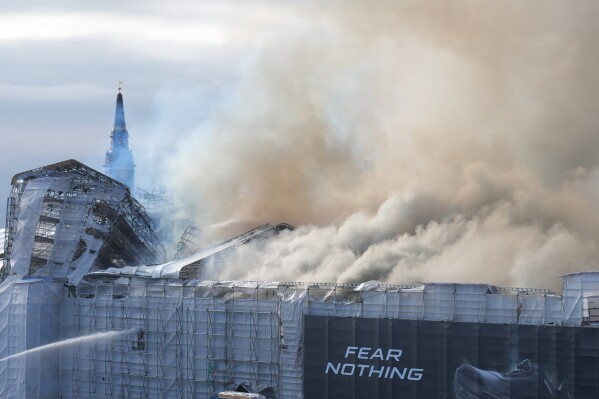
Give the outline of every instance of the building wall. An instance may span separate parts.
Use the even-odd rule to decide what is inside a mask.
[[[60,350],[50,349],[8,358],[28,350],[59,341],[61,337],[61,296],[62,284],[42,279],[28,279],[3,284],[0,289],[0,397],[14,399],[38,398],[52,399],[61,397]]]
[[[275,284],[188,282],[134,278],[121,278],[110,282],[81,283],[72,298],[74,335],[79,336],[101,331],[121,330],[130,332],[111,341],[77,346],[73,350],[72,394],[76,397],[118,398],[121,394],[129,398],[162,397],[193,398],[214,395],[223,390],[231,390],[242,382],[256,391],[269,387],[274,388],[280,398],[303,398],[303,331],[304,315],[337,317],[372,318],[535,325],[562,325],[561,297],[555,295],[522,293],[492,294],[484,285],[432,284],[416,288],[381,290],[353,291],[353,287],[319,285],[311,288],[281,287]]]
[[[357,291],[355,286],[330,284],[310,285],[281,285],[277,283],[225,282],[200,282],[127,277],[89,282],[84,280],[74,287],[44,279],[7,280],[0,288],[0,397],[19,398],[206,398],[244,383],[257,391],[271,386],[281,399],[303,398],[304,315],[314,316],[489,323],[513,325],[559,325],[571,323],[571,311],[566,319],[561,318],[561,296],[517,292],[498,294],[478,285],[433,284],[412,288],[393,286]],[[62,341],[60,350],[46,350],[8,359],[4,358],[48,343]],[[579,298],[585,293],[579,289]]]

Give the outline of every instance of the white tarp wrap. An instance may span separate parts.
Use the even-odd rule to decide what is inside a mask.
[[[3,254],[4,256],[4,252],[5,238],[6,231],[4,228],[0,228],[0,257],[1,259]]]
[[[59,351],[44,351],[0,362],[0,397],[17,399],[144,398],[208,398],[244,383],[254,392],[269,388],[273,389],[280,399],[301,399],[303,395],[303,331],[304,315],[428,320],[445,320],[548,325],[561,324],[562,297],[540,292],[503,291],[498,295],[490,286],[466,284],[429,284],[414,288],[374,284],[371,290],[336,284],[269,283],[224,281],[187,281],[140,277],[140,268],[125,268],[121,274],[105,279],[83,280],[76,286],[68,287],[48,279],[19,279],[14,275],[0,287],[0,359],[54,341],[102,333],[111,339],[87,339],[66,345]],[[596,292],[597,285],[588,283],[577,276],[569,278],[567,290],[582,298]],[[571,311],[569,322],[575,319]]]
[[[180,277],[180,273],[183,268],[189,265],[208,258],[229,248],[231,248],[239,244],[248,238],[247,236],[243,235],[210,248],[200,251],[182,259],[156,266],[153,273],[153,278],[172,278],[176,279]],[[265,225],[255,229],[251,233],[254,237],[273,227],[269,225]]]
[[[40,279],[26,279],[6,285],[0,294],[0,359],[34,348],[54,342],[60,341],[60,300],[62,284]],[[59,399],[61,390],[60,350],[46,350],[0,361],[0,397],[14,399],[28,398]]]
[[[485,297],[486,308],[485,313],[485,322],[490,323],[517,323],[518,319],[518,297],[514,295],[505,295],[487,294]]]
[[[96,223],[93,217],[90,217],[92,207],[96,201],[121,201],[126,193],[125,188],[118,186],[106,186],[97,184],[86,196],[67,197],[60,212],[60,222],[57,228],[54,249],[45,270],[40,270],[37,275],[49,275],[54,278],[67,278],[72,285],[78,283],[85,274],[89,272],[104,242],[101,238],[97,238],[85,232],[90,228],[100,232],[108,232],[109,226]],[[76,259],[70,259],[81,240],[85,246],[85,251]]]
[[[303,397],[303,353],[302,349],[303,341],[303,320],[304,306],[308,296],[306,291],[298,290],[291,290],[282,294],[280,309],[281,328],[280,379],[281,386],[285,386],[285,389],[280,391],[280,395],[281,399],[294,399]]]
[[[21,277],[28,276],[31,257],[34,245],[34,239],[43,203],[44,197],[51,186],[56,179],[48,178],[40,178],[28,183],[22,195],[20,205],[17,225],[11,258],[11,272]]]
[[[375,280],[370,280],[372,281],[365,282],[358,285],[359,286],[354,289],[354,291],[368,291],[376,289],[380,286],[384,284],[380,282]]]
[[[453,320],[455,300],[455,284],[427,284],[424,289],[423,304],[424,316],[422,317],[426,320],[441,321]]]
[[[118,202],[122,200],[126,193],[125,188],[119,186],[107,187],[99,183],[89,182],[89,191],[75,196],[64,195],[60,206],[52,210],[59,218],[58,224],[39,220],[44,208],[44,198],[49,191],[66,193],[72,190],[75,177],[50,177],[28,180],[21,199],[17,227],[11,253],[11,272],[21,277],[29,275],[59,279],[66,279],[74,285],[90,270],[103,244],[103,240],[85,232],[90,228],[100,232],[107,232],[110,226],[97,224],[91,214],[91,209],[97,201],[109,200]],[[35,243],[35,237],[41,227],[45,227],[48,251],[46,264],[34,273],[30,272],[30,262]],[[84,249],[77,259],[72,258],[80,244]]]
[[[479,284],[458,284],[456,287],[454,306],[454,321],[471,322],[484,322],[486,303],[485,301],[488,290],[488,286]]]
[[[599,296],[599,272],[588,272],[584,273],[578,273],[562,276],[564,281],[563,302],[562,320],[565,325],[577,326],[582,324],[585,318],[589,318],[588,309],[588,301],[585,300],[586,298]]]

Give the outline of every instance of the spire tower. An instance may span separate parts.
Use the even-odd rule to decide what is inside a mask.
[[[111,133],[111,146],[109,150],[106,154],[105,167],[105,173],[109,176],[128,186],[132,191],[134,188],[134,169],[135,167],[132,153],[128,145],[129,134],[126,127],[122,91],[122,82],[119,82],[116,103],[115,115],[113,129]]]

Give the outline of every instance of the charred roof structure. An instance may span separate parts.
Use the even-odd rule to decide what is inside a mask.
[[[3,277],[13,274],[23,277],[40,276],[77,282],[89,271],[132,265],[162,263],[165,258],[164,247],[154,232],[154,225],[142,206],[131,196],[127,186],[75,160],[69,160],[17,174],[12,179],[12,190],[7,203],[5,255],[2,271]]]
[[[201,230],[197,227],[193,225],[189,225],[185,230],[177,244],[176,253],[174,257],[175,260],[181,259],[192,254],[200,248],[201,238]]]
[[[227,258],[231,252],[242,245],[257,241],[266,240],[275,236],[284,231],[293,230],[294,226],[284,223],[280,223],[275,225],[265,224],[218,244],[190,254],[184,257],[160,265],[113,268],[87,273],[84,279],[89,280],[100,278],[110,281],[122,276],[126,277],[137,276],[156,279],[206,280],[212,277],[205,271],[209,266],[214,270],[222,270],[226,265]],[[188,235],[184,233],[182,240]]]

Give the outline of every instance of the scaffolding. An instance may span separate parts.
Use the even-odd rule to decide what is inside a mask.
[[[131,196],[126,186],[74,160],[70,160],[14,175],[12,182],[12,190],[7,202],[7,213],[5,254],[2,270],[3,279],[10,274],[22,276],[42,276],[77,281],[90,270],[101,270],[110,267],[122,267],[126,265],[159,263],[165,260],[165,251],[154,231],[154,225],[142,206]]]
[[[41,352],[38,357],[18,357],[0,363],[0,396],[15,398],[107,399],[164,397],[185,399],[214,397],[218,392],[233,390],[242,384],[249,390],[275,399],[296,399],[304,396],[304,348],[305,316],[468,322],[478,324],[560,326],[585,325],[588,309],[599,289],[599,274],[565,276],[564,297],[540,290],[511,290],[480,284],[438,284],[396,285],[371,282],[356,284],[282,282],[250,282],[202,281],[102,274],[92,273],[76,284],[71,285],[47,278],[30,278],[5,282],[0,288],[0,355],[4,358],[47,343],[74,338],[84,338],[53,352]],[[112,334],[110,339],[101,339],[102,334]]]
[[[64,397],[123,398],[171,397],[176,398],[211,397],[221,391],[231,390],[241,384],[270,398],[294,399],[303,397],[303,344],[304,316],[353,317],[539,325],[565,325],[561,308],[561,298],[546,290],[505,289],[481,284],[442,284],[396,285],[373,282],[361,284],[279,282],[238,282],[167,279],[92,273],[86,276],[62,301],[72,303],[72,322],[74,336],[110,331],[130,331],[118,339],[103,343],[81,344],[74,348],[72,355],[72,392],[63,392]]]
[[[197,251],[200,247],[202,243],[201,238],[201,230],[193,225],[189,225],[185,230],[176,246],[176,253],[174,257],[175,260],[181,259],[192,254]]]
[[[99,344],[77,346],[73,352],[73,397],[130,398],[163,397],[183,398],[209,397],[221,390],[231,390],[241,382],[256,390],[279,387],[280,302],[272,299],[273,292],[263,292],[258,286],[237,290],[233,298],[225,300],[216,296],[201,297],[201,290],[175,283],[134,279],[126,284],[106,281],[81,282],[77,287],[74,301],[73,324],[78,335],[117,330],[132,331],[121,339]]]
[[[168,193],[165,187],[160,186],[152,189],[145,189],[138,187],[135,188],[134,193],[135,196],[149,213],[156,213],[162,211],[166,207],[173,205],[173,199]]]
[[[3,262],[5,250],[4,249],[5,245],[6,231],[4,228],[1,228],[0,231],[0,264]],[[0,274],[2,272],[1,268],[0,270]]]

